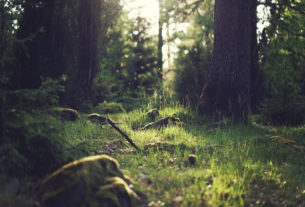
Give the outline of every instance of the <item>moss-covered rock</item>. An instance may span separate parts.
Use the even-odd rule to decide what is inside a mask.
[[[197,159],[195,154],[190,154],[188,158],[189,163],[192,165],[194,165],[195,164]]]
[[[122,178],[118,177],[110,177],[108,178],[107,178],[104,186],[100,187],[99,191],[95,194],[95,199],[92,201],[90,206],[100,206],[100,204],[103,204],[103,206],[116,207],[122,207],[135,206],[135,199],[139,199],[136,193],[130,188]]]
[[[80,119],[80,115],[79,114],[76,110],[70,108],[56,107],[58,108],[54,108],[53,113],[54,114],[58,116],[60,116],[61,119],[67,121],[77,121],[75,120]]]
[[[70,163],[64,166],[43,180],[39,189],[39,193],[42,204],[48,207],[93,207],[97,206],[130,207],[134,206],[138,199],[137,194],[127,185],[130,184],[130,180],[126,178],[119,168],[118,162],[114,159],[106,155],[98,155],[84,158]]]
[[[147,116],[152,119],[154,119],[158,117],[159,116],[159,112],[157,108],[153,108],[155,109],[152,109],[147,112]]]

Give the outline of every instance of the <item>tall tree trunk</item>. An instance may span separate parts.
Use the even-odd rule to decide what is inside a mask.
[[[258,55],[257,31],[257,0],[252,0],[250,10],[251,14],[251,70],[250,74],[251,78],[250,92],[251,100],[251,108],[252,112],[257,112],[257,108],[258,104],[262,97],[262,74],[259,68]]]
[[[162,36],[163,30],[163,0],[159,0],[159,20],[158,24],[159,28],[158,35],[158,45],[157,62],[158,72],[159,78],[162,85],[162,79],[163,79],[162,75],[163,71],[163,54],[162,50],[163,44],[163,34]]]
[[[3,66],[2,63],[3,60],[2,60],[5,48],[5,37],[6,37],[5,33],[6,29],[5,28],[6,24],[5,20],[6,22],[5,11],[5,7],[4,2],[0,2],[0,68],[2,69]]]
[[[4,94],[1,90],[0,92],[0,96],[1,94],[0,101],[0,148],[2,144],[4,139],[4,102],[3,104],[4,100]]]
[[[211,113],[218,119],[226,117],[234,121],[247,121],[250,110],[250,82],[251,60],[251,0],[216,0],[215,5],[215,19],[214,42],[214,47],[211,73],[207,85],[203,88],[200,99],[199,110],[207,113]]]
[[[169,11],[167,11],[166,14],[166,24],[167,40],[167,54],[168,70],[170,70],[171,58],[170,43],[170,22]]]
[[[99,28],[100,30],[100,22],[101,14],[100,12],[101,8],[101,4],[99,0],[89,0],[91,1],[84,0],[80,0],[79,24],[80,28],[80,43],[79,66],[79,77],[80,83],[84,93],[83,98],[88,100],[92,98],[91,90],[92,88],[93,80],[97,74],[98,70],[98,40],[100,33]]]

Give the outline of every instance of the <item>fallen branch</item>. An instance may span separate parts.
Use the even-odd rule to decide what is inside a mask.
[[[132,139],[129,138],[128,135],[127,135],[119,128],[115,125],[108,116],[105,116],[106,119],[109,124],[116,130],[125,137],[128,142],[137,150],[140,151],[140,149],[136,146],[132,140]]]
[[[140,129],[144,130],[148,129],[157,128],[165,127],[169,124],[173,124],[177,122],[180,122],[180,119],[175,117],[171,117],[169,116],[164,118],[163,118],[153,122],[149,123],[148,124],[135,127],[132,129]]]

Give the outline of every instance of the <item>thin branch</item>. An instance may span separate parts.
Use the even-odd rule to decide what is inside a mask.
[[[109,124],[116,130],[125,137],[128,142],[138,151],[140,151],[140,150],[135,144],[132,139],[129,138],[128,135],[127,135],[119,128],[115,125],[108,116],[105,116],[106,119]]]

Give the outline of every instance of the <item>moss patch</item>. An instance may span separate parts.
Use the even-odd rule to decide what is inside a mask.
[[[55,108],[53,112],[55,115],[60,116],[61,119],[65,121],[74,121],[78,119],[80,119],[80,115],[79,114],[76,110],[70,108],[66,108],[58,107],[56,108]]]
[[[105,116],[103,116],[97,113],[92,113],[88,115],[87,114],[87,119],[91,121],[93,123],[98,123],[102,125],[108,124],[107,123]]]
[[[119,168],[118,162],[114,159],[106,155],[98,155],[84,158],[70,163],[64,166],[43,180],[39,189],[40,193],[41,201],[46,207],[64,207],[99,206],[98,203],[100,204],[106,202],[116,204],[111,206],[134,206],[134,204],[138,198],[136,194],[128,185],[130,182],[124,175]],[[124,199],[121,201],[122,194]]]

